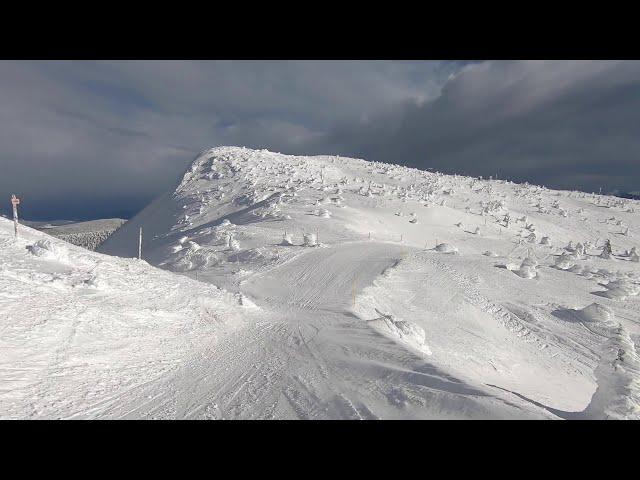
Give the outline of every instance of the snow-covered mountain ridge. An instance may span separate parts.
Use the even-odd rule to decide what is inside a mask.
[[[136,255],[138,227],[144,230],[143,257],[155,265],[241,292],[266,309],[318,329],[335,312],[343,312],[433,365],[478,388],[509,392],[511,398],[523,398],[564,419],[580,415],[623,418],[638,416],[637,347],[640,331],[640,271],[636,249],[640,231],[640,201],[569,191],[553,191],[540,186],[435,173],[395,165],[331,156],[300,157],[235,147],[217,147],[199,155],[175,188],[147,207],[105,242],[100,251],[123,256]]]

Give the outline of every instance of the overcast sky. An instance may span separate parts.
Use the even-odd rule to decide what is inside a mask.
[[[172,185],[199,151],[217,145],[238,145],[295,154],[336,154],[472,175],[491,175],[560,188],[573,188],[591,191],[640,191],[640,61],[491,61],[487,62],[399,61],[144,61],[45,61],[0,61],[0,189],[2,213],[8,214],[10,193],[23,197],[22,216],[31,219],[82,219],[132,215]]]

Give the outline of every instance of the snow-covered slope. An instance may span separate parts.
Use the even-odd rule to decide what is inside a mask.
[[[152,401],[144,393],[145,386],[163,379],[174,379],[181,368],[197,360],[202,351],[240,326],[242,310],[237,297],[213,286],[174,275],[137,260],[120,259],[87,251],[25,226],[20,227],[18,240],[13,239],[13,222],[0,218],[0,418],[57,418],[138,417],[140,408]],[[180,405],[164,405],[162,411],[148,412],[149,416],[180,416]]]
[[[178,185],[143,210],[107,240],[98,250],[123,257],[137,256],[138,228],[143,227],[143,257],[152,264],[245,294],[262,309],[262,317],[288,332],[279,341],[304,342],[308,350],[296,376],[312,394],[290,416],[322,417],[315,409],[326,407],[326,387],[319,393],[320,378],[334,389],[353,390],[347,396],[354,411],[382,418],[441,417],[551,416],[557,418],[637,418],[639,396],[637,347],[640,336],[640,264],[635,250],[640,234],[640,201],[503,182],[437,174],[399,166],[331,156],[299,157],[233,147],[219,147],[201,153]],[[375,356],[392,345],[383,363],[414,372],[395,384],[380,380],[380,370],[373,367]],[[473,400],[473,406],[461,406],[460,389],[440,383],[445,376],[475,395],[512,407],[501,408]],[[385,393],[379,398],[363,385],[375,385]],[[247,406],[243,414],[269,415]],[[269,348],[277,349],[277,337],[270,336]],[[279,386],[260,384],[275,395]],[[313,359],[314,368],[301,367]],[[362,377],[356,383],[353,371]]]
[[[546,413],[523,402],[510,402],[459,381],[369,328],[367,324],[338,313],[322,317],[322,325],[305,318],[293,319],[255,306],[242,295],[233,295],[210,285],[160,270],[134,259],[116,258],[90,252],[23,226],[18,241],[13,238],[12,222],[0,220],[0,418],[355,418],[535,418]],[[299,289],[320,306],[338,298],[333,290],[324,290],[308,276]],[[368,282],[393,259],[394,248],[376,250],[381,258],[359,273]],[[342,255],[325,261],[322,265],[333,272],[346,257],[358,265],[357,251],[343,251]]]

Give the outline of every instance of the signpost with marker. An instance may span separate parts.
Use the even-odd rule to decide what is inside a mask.
[[[11,201],[13,209],[13,217],[14,223],[15,237],[17,240],[18,234],[18,216],[17,207],[20,203],[20,199],[15,196],[15,194],[13,194],[11,198]]]

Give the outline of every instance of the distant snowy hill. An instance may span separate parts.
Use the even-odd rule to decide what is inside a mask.
[[[257,352],[244,351],[236,363],[257,366],[271,381],[243,376],[239,405],[231,417],[273,418],[639,418],[639,410],[640,266],[637,249],[640,232],[640,201],[544,188],[538,186],[433,173],[400,166],[332,156],[301,157],[234,147],[217,147],[199,155],[177,185],[135,216],[98,248],[103,253],[125,257],[137,256],[139,227],[143,228],[143,258],[154,265],[244,294],[260,308],[264,323],[237,339],[239,347],[255,340]],[[265,366],[261,348],[271,351],[271,366]]]
[[[635,200],[640,200],[640,192],[636,191],[634,192],[629,192],[623,193],[616,195],[622,198],[634,199]]]
[[[101,219],[81,222],[64,221],[60,222],[22,222],[32,227],[45,232],[50,235],[75,245],[81,246],[90,250],[94,250],[110,236],[114,232],[124,224],[127,220],[119,219]]]

